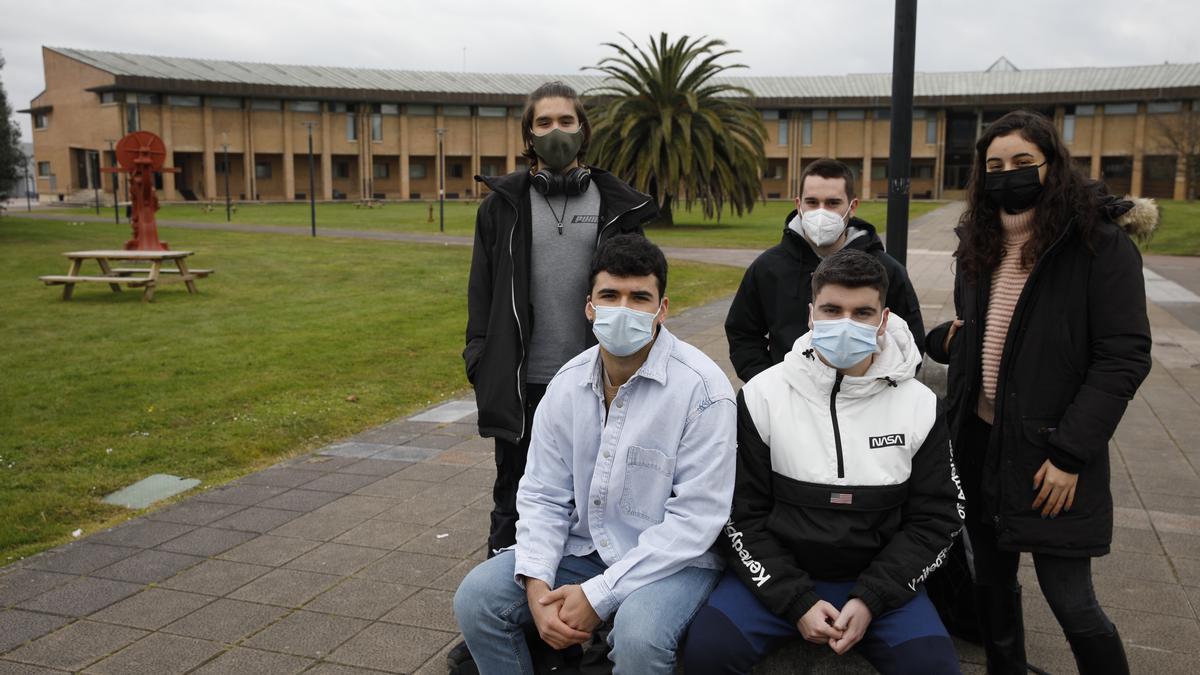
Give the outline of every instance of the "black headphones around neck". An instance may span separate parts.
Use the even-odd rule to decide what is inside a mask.
[[[565,174],[542,169],[533,174],[531,181],[532,188],[544,196],[563,194],[569,196],[578,196],[587,190],[590,184],[591,176],[590,170],[584,167],[577,167]]]

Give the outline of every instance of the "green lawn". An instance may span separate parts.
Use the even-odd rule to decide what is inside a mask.
[[[1200,201],[1157,200],[1162,210],[1162,221],[1150,242],[1142,245],[1143,252],[1152,254],[1193,256],[1200,255]]]
[[[102,496],[155,472],[199,478],[208,486],[398,417],[466,389],[461,359],[469,249],[347,239],[280,236],[162,228],[161,235],[176,249],[196,250],[193,266],[215,268],[215,276],[198,281],[200,293],[190,297],[180,283],[159,289],[154,303],[142,304],[139,291],[114,294],[101,284],[77,286],[72,302],[60,301],[61,287],[44,287],[35,277],[67,270],[63,250],[116,247],[128,237],[127,225],[84,224],[0,217],[0,292],[6,301],[0,324],[0,523],[0,564],[68,540],[76,527],[90,533],[129,514],[99,501]],[[678,262],[672,265],[670,293],[674,310],[731,293],[742,276],[738,269]]]
[[[764,249],[778,242],[786,215],[793,207],[790,201],[758,202],[751,213],[739,217],[726,214],[719,221],[704,219],[699,210],[677,212],[675,226],[652,228],[649,234],[656,242],[666,246],[746,248]],[[342,229],[373,230],[424,233],[437,233],[439,226],[439,211],[436,203],[389,203],[376,208],[359,208],[353,203],[317,204],[317,226],[319,232]],[[310,212],[308,204],[246,204],[237,207],[231,222],[247,224],[310,226]],[[159,221],[225,223],[225,211],[221,204],[206,212],[199,204],[170,204],[162,207],[158,213]],[[478,202],[452,201],[445,204],[445,233],[453,235],[472,236]],[[882,232],[886,225],[886,202],[864,202],[859,208],[858,215],[876,226]],[[909,212],[914,218],[940,206],[941,202],[913,201]],[[66,215],[94,215],[94,210],[84,208],[52,211]],[[111,215],[112,211],[101,208],[101,215]],[[430,206],[434,215],[430,222]]]

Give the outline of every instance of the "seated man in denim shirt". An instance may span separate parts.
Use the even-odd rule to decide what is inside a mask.
[[[455,615],[482,674],[534,673],[523,627],[533,622],[543,640],[558,650],[586,641],[601,622],[613,618],[610,657],[617,673],[674,673],[677,642],[720,576],[721,558],[710,549],[728,517],[733,489],[736,440],[736,408],[731,384],[716,364],[699,350],[679,340],[662,325],[668,312],[666,259],[658,247],[639,235],[620,235],[603,244],[591,263],[591,292],[584,309],[599,343],[566,363],[552,380],[535,415],[527,468],[518,488],[517,544],[471,570],[454,598]]]

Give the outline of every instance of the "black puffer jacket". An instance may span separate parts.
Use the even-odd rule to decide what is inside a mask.
[[[493,191],[483,200],[478,209],[468,291],[468,317],[466,329],[466,346],[463,352],[468,380],[474,385],[479,412],[478,423],[481,436],[501,438],[516,443],[523,436],[527,353],[533,323],[530,283],[532,239],[529,172],[521,170],[498,178],[475,176]],[[606,171],[593,168],[591,188],[600,190],[600,216],[596,241],[601,242],[617,234],[643,233],[643,225],[657,216],[657,207],[651,198],[636,191]]]
[[[811,277],[821,260],[806,240],[786,226],[797,213],[793,210],[785,220],[784,233],[779,244],[763,252],[746,271],[726,318],[725,327],[732,363],[739,378],[745,383],[763,370],[781,362],[798,337],[808,332],[808,305],[812,300]],[[887,254],[873,225],[856,217],[848,222],[852,233],[856,230],[862,232],[846,244],[846,248],[862,250],[876,257],[887,270],[890,283],[885,305],[894,313],[904,319],[914,336],[924,336],[924,328],[918,299],[903,265]]]
[[[927,353],[938,362],[948,363],[948,418],[958,465],[982,463],[981,505],[968,504],[968,518],[980,517],[996,526],[1000,549],[1070,556],[1099,556],[1110,551],[1113,521],[1108,444],[1128,404],[1151,368],[1151,339],[1140,253],[1128,234],[1112,220],[1131,210],[1133,203],[1107,198],[1090,247],[1072,221],[1035,264],[1013,313],[1001,360],[996,394],[994,425],[988,448],[966,447],[963,431],[969,415],[975,415],[981,384],[981,353],[991,286],[991,275],[974,283],[957,274],[954,289],[956,315],[964,321],[946,353],[943,345],[950,324],[942,324],[927,335]],[[1032,509],[1034,476],[1046,459],[1062,470],[1079,474],[1073,509],[1048,520]]]

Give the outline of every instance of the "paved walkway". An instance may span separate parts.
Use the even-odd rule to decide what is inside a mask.
[[[444,406],[370,430],[311,454],[296,458],[0,570],[0,674],[81,671],[100,673],[444,673],[444,653],[458,637],[449,602],[459,581],[483,557],[492,477],[492,443],[475,436],[473,407],[467,402]],[[1127,413],[1113,443],[1113,489],[1117,506],[1114,554],[1096,562],[1098,596],[1121,628],[1135,672],[1187,673],[1200,653],[1200,450],[1195,445],[1200,429],[1200,334],[1161,304],[1150,307],[1155,334],[1155,369]],[[952,316],[951,228],[959,207],[951,204],[914,222],[908,262],[930,326]],[[1075,672],[1069,652],[1027,566],[1023,570],[1030,661],[1053,674]],[[727,299],[672,317],[671,330],[709,353],[732,377],[722,325]],[[692,249],[686,257],[725,264],[745,265],[749,253]],[[854,672],[862,663],[826,657],[805,672]],[[980,650],[964,643],[960,647],[965,672],[982,672]],[[788,653],[774,659],[758,672],[795,672]],[[936,383],[940,369],[928,363],[924,377]]]

